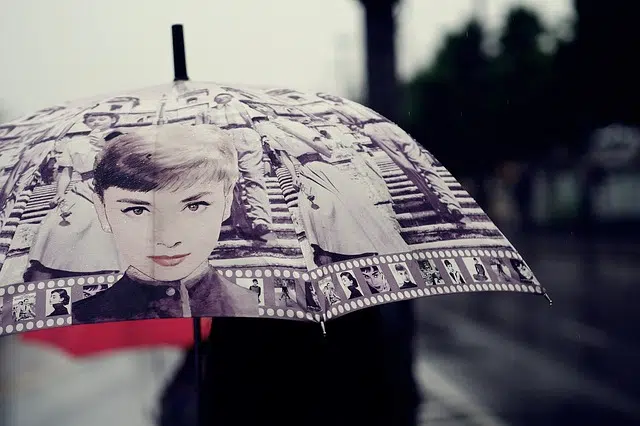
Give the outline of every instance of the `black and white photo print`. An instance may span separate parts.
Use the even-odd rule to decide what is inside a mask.
[[[13,297],[12,306],[12,313],[13,321],[17,322],[27,320],[31,320],[36,318],[36,293],[25,293],[27,294],[18,295]]]
[[[396,281],[397,285],[400,290],[415,288],[417,287],[416,281],[410,271],[408,265],[404,262],[399,263],[391,264],[390,263],[389,267]]]
[[[306,311],[315,313],[322,311],[322,306],[320,298],[318,296],[318,292],[315,287],[313,281],[305,281],[304,284],[305,301],[306,307]]]
[[[342,298],[338,295],[336,287],[331,276],[325,277],[319,280],[319,286],[321,291],[325,298],[328,306],[333,305],[341,302]]]
[[[291,278],[274,278],[274,282],[275,296],[276,306],[281,307],[298,307],[296,289],[296,280]]]
[[[264,287],[264,283],[262,278],[236,278],[236,284],[249,290],[252,292],[259,306],[265,306]]]
[[[479,257],[466,257],[462,259],[469,272],[474,282],[487,282],[491,280],[487,272],[487,269]]]
[[[514,279],[514,275],[511,270],[507,265],[504,260],[496,257],[492,257],[490,261],[491,268],[497,277],[499,281],[510,282]]]
[[[69,292],[66,288],[57,288],[53,289],[47,290],[46,295],[47,296],[45,308],[45,315],[48,317],[67,315],[71,314],[71,300]]]
[[[466,284],[466,281],[457,263],[456,264],[456,259],[450,258],[448,259],[444,259],[443,262],[446,272],[453,284]]]
[[[423,279],[427,285],[439,285],[446,284],[441,274],[433,260],[429,259],[426,259],[417,261],[420,272]]]
[[[342,286],[347,299],[356,299],[363,296],[363,294],[359,284],[353,272],[351,271],[344,271],[337,274],[339,281]]]
[[[370,292],[374,294],[386,292],[391,290],[389,283],[385,275],[378,265],[373,265],[371,266],[367,266],[360,269],[361,272],[364,277],[365,284],[368,286]]]
[[[532,284],[536,281],[532,271],[525,263],[525,262],[519,259],[512,258],[510,260],[512,268],[514,269],[517,275],[518,280],[522,283],[527,284]]]

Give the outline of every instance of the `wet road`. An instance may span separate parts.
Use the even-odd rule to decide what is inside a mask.
[[[640,310],[637,303],[640,299],[640,247],[635,241],[609,241],[599,238],[595,240],[559,235],[518,236],[510,238],[530,265],[553,299],[553,307],[544,298],[517,294],[492,294],[458,295],[427,299],[419,302],[420,346],[420,363],[427,365],[460,390],[496,422],[512,425],[580,423],[584,425],[597,424],[640,425],[640,344],[635,329],[640,319]],[[427,424],[483,424],[478,416],[467,415],[464,419],[450,414]]]

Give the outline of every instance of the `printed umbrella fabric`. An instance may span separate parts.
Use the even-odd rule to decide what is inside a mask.
[[[508,291],[547,294],[518,253],[464,189],[432,155],[395,124],[362,105],[325,93],[308,94],[293,90],[227,86],[210,83],[182,82],[175,84],[75,102],[47,109],[0,126],[0,152],[3,164],[0,200],[0,333],[6,334],[71,325],[160,318],[243,316],[323,322],[369,306],[433,295],[485,291]]]

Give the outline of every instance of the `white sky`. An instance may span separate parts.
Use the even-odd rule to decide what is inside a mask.
[[[4,0],[0,17],[0,110],[6,119],[63,101],[99,94],[107,94],[171,81],[173,77],[170,26],[174,23],[184,23],[189,77],[193,80],[284,86],[300,89],[321,90],[352,96],[362,84],[363,64],[363,15],[357,0],[106,0]],[[409,76],[431,59],[445,31],[456,28],[471,15],[474,0],[403,0],[398,17],[398,67],[402,77]],[[571,13],[571,0],[476,0],[485,3],[484,15],[488,24],[495,27],[509,8],[516,4],[527,4],[537,9],[550,24]]]

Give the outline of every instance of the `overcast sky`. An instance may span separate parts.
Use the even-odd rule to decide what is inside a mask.
[[[189,77],[194,80],[285,86],[301,89],[324,90],[348,96],[362,84],[362,53],[363,15],[357,0],[115,0],[99,1],[77,0],[4,0],[0,17],[0,109],[6,119],[63,101],[95,95],[123,92],[129,89],[164,83],[172,79],[172,64],[170,26],[174,23],[184,23]],[[472,13],[474,0],[404,0],[399,12],[398,65],[401,76],[409,76],[431,59],[445,32],[463,23]],[[496,27],[510,6],[521,3],[533,6],[551,24],[571,13],[571,0],[479,0],[485,3],[484,15],[489,26]]]

